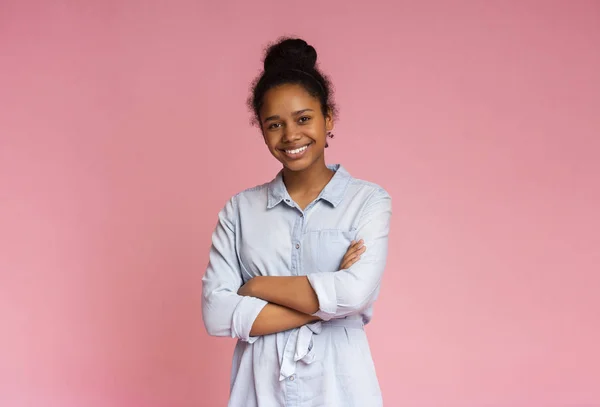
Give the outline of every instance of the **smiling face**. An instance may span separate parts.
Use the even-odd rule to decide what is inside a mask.
[[[273,88],[265,93],[262,107],[260,111],[260,121],[265,142],[273,156],[282,163],[285,168],[292,171],[302,171],[310,167],[315,163],[324,165],[324,150],[328,131],[333,130],[333,122],[331,114],[324,115],[319,100],[308,93],[301,85],[293,84],[285,84]]]

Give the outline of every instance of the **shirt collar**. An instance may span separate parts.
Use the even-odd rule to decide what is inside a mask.
[[[342,201],[347,188],[352,178],[352,176],[347,172],[343,166],[339,164],[329,165],[327,167],[335,172],[333,177],[321,192],[317,199],[321,199],[325,200],[335,207]],[[277,205],[282,201],[291,202],[291,199],[283,182],[282,171],[280,171],[277,175],[268,185],[268,193],[267,208],[269,209]]]

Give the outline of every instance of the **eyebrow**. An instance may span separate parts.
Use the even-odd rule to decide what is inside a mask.
[[[291,114],[294,116],[295,116],[299,115],[303,113],[310,112],[308,111],[313,112],[314,110],[312,109],[301,109],[303,110],[296,111]],[[278,115],[274,115],[268,117],[263,120],[263,123],[266,123],[268,121],[280,119],[280,116]]]

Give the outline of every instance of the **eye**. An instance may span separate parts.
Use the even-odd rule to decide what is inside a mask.
[[[308,116],[303,116],[299,119],[299,123],[303,124],[304,123],[308,122],[311,118]]]
[[[279,123],[271,123],[267,128],[270,130],[276,129],[277,128],[281,126],[281,124]]]

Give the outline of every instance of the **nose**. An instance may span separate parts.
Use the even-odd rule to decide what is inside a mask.
[[[297,126],[296,126],[294,122],[293,124],[285,125],[283,131],[283,136],[282,134],[283,141],[287,143],[292,142],[293,142],[300,139],[301,135]]]

